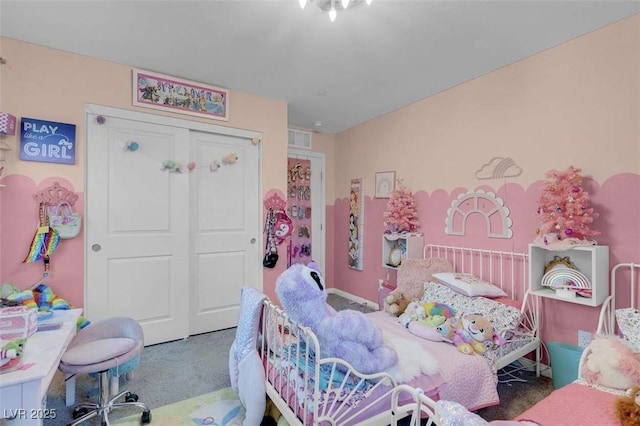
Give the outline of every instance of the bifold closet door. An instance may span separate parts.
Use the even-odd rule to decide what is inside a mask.
[[[164,161],[189,158],[189,130],[185,129],[113,117],[104,117],[98,122],[97,115],[87,114],[87,126],[86,245],[86,278],[85,313],[90,321],[94,321],[111,316],[129,316],[139,321],[143,328],[146,345],[188,337],[188,308],[189,173],[176,173],[162,167]]]

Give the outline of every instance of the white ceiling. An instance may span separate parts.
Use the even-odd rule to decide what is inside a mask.
[[[336,133],[454,86],[624,18],[640,12],[640,1],[603,0],[597,1],[563,0],[536,1],[516,0],[445,0],[374,0],[370,7],[364,3],[340,13],[333,24],[314,1],[301,11],[297,0],[228,1],[150,0],[143,1],[103,0],[68,1],[0,0],[0,33],[4,36],[179,77],[287,102],[289,125],[313,128],[313,121],[323,121],[322,132]],[[230,115],[234,114],[233,101],[230,97]]]

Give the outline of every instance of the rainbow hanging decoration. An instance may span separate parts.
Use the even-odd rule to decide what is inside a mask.
[[[41,203],[39,216],[40,224],[32,241],[28,254],[23,262],[24,263],[31,263],[39,260],[43,260],[45,264],[45,272],[48,272],[49,268],[49,257],[55,251],[58,246],[60,239],[59,233],[54,229],[49,226],[48,217],[46,213],[46,207],[44,203]]]
[[[30,263],[49,257],[56,249],[59,243],[59,234],[55,229],[47,227],[39,227],[33,240],[28,254],[23,263]]]
[[[544,274],[542,280],[542,285],[555,290],[558,292],[565,294],[564,292],[569,291],[573,292],[584,297],[592,297],[592,286],[588,278],[578,270],[565,267],[556,267]]]

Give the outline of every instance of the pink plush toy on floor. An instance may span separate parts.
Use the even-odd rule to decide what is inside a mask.
[[[294,264],[282,273],[277,280],[275,290],[284,310],[293,321],[308,327],[315,333],[319,341],[322,358],[335,357],[347,361],[360,373],[369,374],[381,372],[395,365],[398,361],[396,352],[383,344],[382,332],[361,312],[353,310],[345,310],[337,311],[326,303],[327,296],[324,280],[316,264],[312,262],[307,266],[300,264]]]

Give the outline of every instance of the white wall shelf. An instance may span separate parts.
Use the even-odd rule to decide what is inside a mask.
[[[567,250],[557,251],[546,249],[530,243],[529,248],[529,273],[530,293],[537,296],[595,307],[601,305],[609,294],[609,246],[577,246]],[[564,257],[569,257],[577,269],[588,278],[592,286],[592,297],[575,296],[570,298],[562,295],[562,293],[541,285],[545,267],[555,256]]]
[[[397,269],[397,267],[389,264],[389,257],[393,248],[398,244],[404,245],[402,259],[415,258],[422,259],[424,246],[424,235],[421,233],[392,233],[390,234],[383,234],[382,239],[382,266],[391,269]]]

